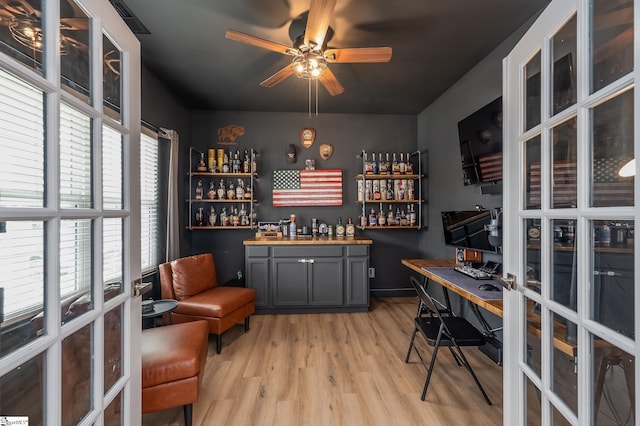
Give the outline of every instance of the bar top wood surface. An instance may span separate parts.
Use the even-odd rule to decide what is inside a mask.
[[[369,245],[373,243],[373,240],[361,236],[347,237],[327,237],[298,236],[294,237],[255,237],[243,240],[243,245]]]
[[[485,300],[481,299],[475,295],[470,293],[450,282],[430,273],[421,268],[440,267],[453,267],[456,265],[455,260],[445,259],[401,259],[402,264],[436,282],[455,293],[494,314],[500,317],[503,317],[503,302],[500,300]]]

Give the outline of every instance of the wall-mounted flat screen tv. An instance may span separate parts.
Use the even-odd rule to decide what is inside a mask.
[[[490,245],[488,237],[490,232],[485,229],[485,225],[489,225],[491,221],[491,210],[471,210],[469,211],[445,211],[441,212],[445,242],[445,244],[456,247],[489,252],[497,252],[496,248]]]
[[[468,185],[494,182],[502,179],[502,96],[490,103],[459,122],[458,127],[463,177],[464,184]]]

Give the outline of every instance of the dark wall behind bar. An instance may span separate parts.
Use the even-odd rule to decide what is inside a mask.
[[[186,201],[188,186],[189,145],[201,151],[211,148],[236,149],[236,146],[217,144],[217,130],[228,125],[244,126],[245,134],[237,138],[237,150],[254,148],[260,155],[257,166],[259,176],[256,192],[258,200],[258,221],[277,221],[295,213],[299,226],[311,224],[312,217],[328,224],[335,224],[340,216],[344,222],[351,216],[356,224],[361,211],[357,201],[357,184],[354,177],[362,170],[361,153],[363,149],[370,153],[417,152],[417,125],[415,116],[389,115],[320,114],[309,119],[306,113],[281,113],[194,111],[191,118],[191,142],[181,141],[182,192],[180,199]],[[343,205],[339,207],[272,207],[273,170],[304,169],[305,159],[315,159],[316,169],[339,169],[343,171]],[[408,273],[399,260],[408,257],[422,257],[418,244],[420,230],[396,230],[360,231],[356,234],[372,238],[370,266],[376,268],[376,277],[370,282],[373,293],[392,294],[389,289],[408,287]],[[255,235],[255,231],[237,230],[185,230],[188,223],[188,208],[185,202],[181,210],[186,243],[181,249],[183,255],[212,252],[216,260],[219,280],[223,282],[234,277],[236,272],[244,269],[244,248],[241,241]],[[318,132],[313,145],[307,149],[300,142],[299,129],[312,126]],[[333,156],[325,161],[319,156],[319,146],[326,143],[334,146]],[[287,163],[286,151],[289,144],[296,145],[297,163]],[[427,178],[423,182],[423,194],[427,194]],[[423,170],[428,170],[428,166],[423,164]]]

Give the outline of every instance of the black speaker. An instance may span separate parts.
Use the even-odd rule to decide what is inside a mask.
[[[456,248],[456,264],[460,265],[464,264],[465,260],[465,250],[462,248]]]

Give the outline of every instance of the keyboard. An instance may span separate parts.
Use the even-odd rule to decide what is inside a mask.
[[[462,266],[458,266],[454,267],[454,270],[475,279],[480,280],[484,280],[493,279],[493,276],[489,273],[473,267],[464,265]]]

